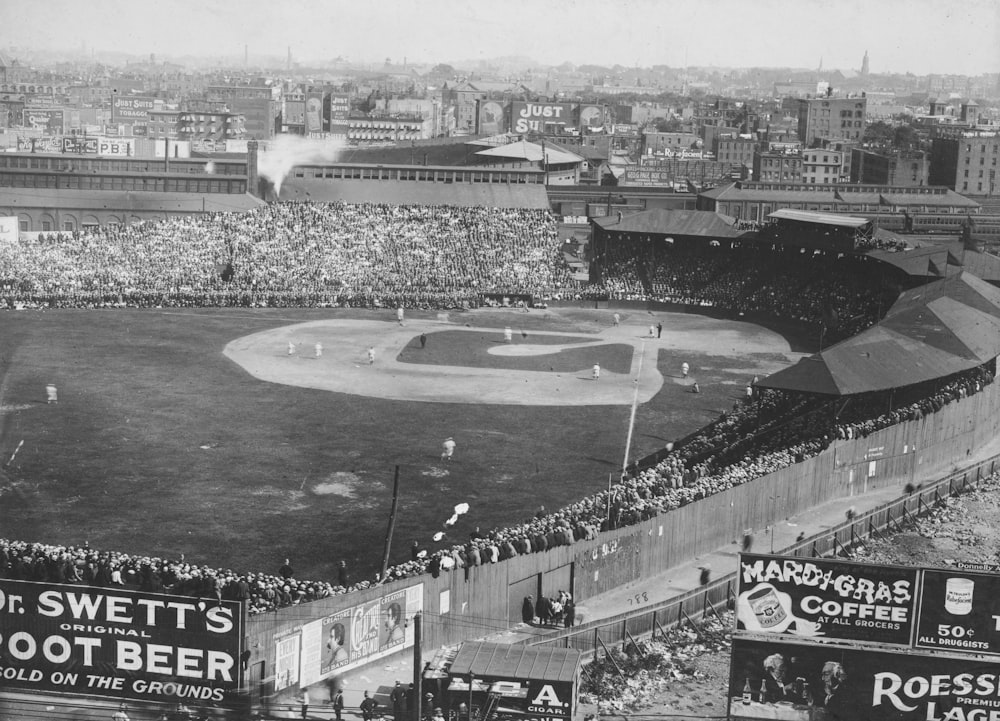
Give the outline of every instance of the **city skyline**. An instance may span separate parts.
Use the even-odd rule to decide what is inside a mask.
[[[149,0],[98,0],[84,5],[63,0],[48,0],[43,4],[21,0],[6,0],[0,6],[0,48],[17,47],[69,51],[116,51],[140,56],[175,57],[242,57],[246,46],[251,56],[285,56],[289,49],[296,64],[322,64],[340,56],[356,63],[381,65],[388,57],[394,64],[459,63],[520,55],[544,66],[593,64],[607,66],[791,67],[859,70],[864,52],[869,52],[871,73],[956,74],[973,76],[1000,71],[1000,4],[992,0],[885,0],[881,2],[813,0],[707,0],[696,6],[665,0],[506,0],[494,4],[485,0],[423,0],[419,3],[389,0],[376,7],[343,1],[287,0],[277,8],[256,0],[244,0],[236,12],[229,3],[180,0],[166,3]]]

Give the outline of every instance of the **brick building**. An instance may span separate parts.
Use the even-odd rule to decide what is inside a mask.
[[[972,195],[994,195],[997,191],[997,166],[1000,155],[1000,133],[993,131],[965,131],[953,133],[946,137],[935,137],[932,142],[929,179],[930,184],[948,187],[960,193]]]
[[[831,140],[860,140],[864,135],[866,124],[867,99],[863,95],[859,97],[823,97],[798,100],[798,136],[806,147],[818,146]]]

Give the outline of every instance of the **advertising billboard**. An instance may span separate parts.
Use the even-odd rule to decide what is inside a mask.
[[[155,99],[151,97],[130,96],[126,97],[112,96],[111,119],[113,123],[124,121],[129,121],[133,124],[147,124],[149,116],[149,112],[155,108]]]
[[[564,103],[542,103],[519,101],[513,101],[511,105],[511,131],[518,134],[532,132],[550,132],[566,126],[571,126],[573,122],[572,111],[573,105]]]
[[[924,570],[917,627],[916,648],[945,650],[957,653],[1000,654],[1000,576],[960,570]]]
[[[671,186],[678,174],[670,170],[658,170],[645,168],[635,164],[626,165],[626,169],[620,181],[620,185],[667,187]]]
[[[49,134],[61,134],[64,130],[64,124],[65,120],[63,110],[59,109],[43,108],[25,108],[23,111],[23,126]]]
[[[986,721],[995,721],[1000,715],[1000,669],[994,660],[947,657],[940,654],[919,654],[822,645],[810,646],[735,637],[734,641],[729,686],[729,710],[731,719],[781,719],[787,721]]]
[[[131,157],[135,155],[134,142],[134,138],[98,138],[97,143],[97,154],[102,156]]]
[[[577,125],[581,128],[600,128],[604,126],[605,115],[603,107],[598,105],[581,105],[579,108],[579,117]]]
[[[350,96],[346,95],[330,94],[330,115],[331,121],[346,121],[349,115],[351,108]]]
[[[909,647],[911,641],[917,594],[917,569],[891,566],[877,566],[829,559],[740,554],[737,578],[736,630],[762,634],[892,644]]]
[[[305,119],[306,131],[309,133],[318,133],[323,131],[323,93],[311,92],[306,94],[305,109]]]
[[[300,652],[301,638],[300,631],[276,638],[275,670],[274,691],[279,691],[298,683],[300,679]]]
[[[306,686],[414,645],[413,631],[408,620],[422,610],[423,584],[417,584],[303,625],[301,633],[301,685]]]
[[[499,721],[536,719],[550,721],[561,719],[569,719],[573,716],[574,702],[574,684],[570,682],[542,681],[538,680],[512,681],[499,681],[488,679],[495,682],[494,688],[500,688],[500,697],[496,705],[495,719]]]
[[[98,151],[98,138],[92,137],[67,136],[62,139],[62,152],[66,153],[85,154],[96,154]]]
[[[51,153],[57,153],[62,152],[62,137],[26,137],[18,136],[16,148],[20,152]]]
[[[177,697],[214,703],[226,703],[227,693],[239,690],[241,679],[240,653],[243,634],[243,611],[240,603],[232,601],[207,601],[187,597],[138,592],[119,588],[107,589],[0,579],[0,665],[5,687],[35,691],[80,693],[150,701],[175,701]]]
[[[0,218],[0,244],[16,244],[19,239],[19,229],[18,218],[14,216],[4,216]]]
[[[505,118],[503,106],[500,102],[492,100],[480,100],[477,104],[478,116],[477,121],[478,133],[488,135],[496,135],[505,132]]]

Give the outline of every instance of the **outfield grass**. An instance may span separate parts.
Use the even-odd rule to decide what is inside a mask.
[[[449,532],[449,539],[464,542],[475,525],[485,529],[529,518],[542,505],[551,510],[604,487],[621,465],[630,407],[539,407],[397,402],[259,382],[221,354],[225,343],[245,335],[292,323],[339,317],[390,319],[391,311],[288,309],[209,309],[10,312],[0,314],[0,450],[5,464],[21,440],[25,441],[0,480],[0,537],[66,544],[89,542],[93,547],[176,557],[220,567],[275,572],[287,556],[301,578],[333,578],[338,560],[346,560],[355,580],[372,575],[380,563],[395,464],[401,465],[401,503],[396,525],[393,560],[406,560],[413,539],[432,549],[431,537],[460,501],[472,508]],[[658,361],[666,382],[658,396],[638,410],[632,458],[649,453],[705,424],[742,397],[745,384],[768,355],[732,357],[663,350]],[[453,365],[491,363],[495,367],[537,369],[559,363],[586,368],[596,361],[609,370],[627,373],[631,354],[626,345],[610,345],[537,357],[486,356],[490,335],[456,330],[434,334],[418,360],[410,342],[400,360]],[[474,326],[516,324],[515,343],[570,343],[572,339],[545,334],[544,330],[591,334],[609,319],[594,312],[570,311],[556,318],[506,311],[475,316]],[[703,389],[697,396],[676,379],[682,362],[689,362]],[[449,435],[459,444],[451,465],[440,463],[440,443]],[[44,386],[50,382],[59,386],[60,404],[46,406]]]

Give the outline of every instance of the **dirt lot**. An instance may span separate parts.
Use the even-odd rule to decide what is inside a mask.
[[[716,622],[708,624],[698,637],[691,631],[674,631],[667,642],[650,643],[645,647],[646,660],[634,657],[618,661],[628,680],[623,681],[614,668],[608,663],[592,665],[592,675],[603,701],[590,707],[595,712],[599,709],[602,718],[628,715],[631,719],[666,716],[677,719],[704,719],[725,718],[729,669],[731,614],[726,614],[727,625]],[[997,563],[1000,555],[1000,526],[996,523],[1000,509],[1000,479],[994,478],[983,482],[977,490],[945,501],[910,530],[856,549],[852,560],[868,563],[931,567],[946,567],[960,561],[975,563]],[[582,700],[592,701],[594,697],[588,694]]]

